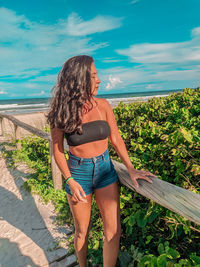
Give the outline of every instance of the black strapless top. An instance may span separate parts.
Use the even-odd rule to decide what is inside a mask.
[[[74,133],[65,133],[65,136],[67,140],[68,145],[71,146],[76,146],[87,143],[100,140],[106,139],[110,134],[110,127],[106,120],[96,120],[94,121],[93,121],[82,124],[83,133],[82,134]]]

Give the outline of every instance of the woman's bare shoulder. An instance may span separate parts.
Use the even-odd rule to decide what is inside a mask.
[[[98,105],[105,109],[106,107],[110,106],[110,105],[107,99],[103,98],[99,98],[95,97],[94,99],[97,101]]]

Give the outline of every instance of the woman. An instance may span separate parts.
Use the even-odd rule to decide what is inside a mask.
[[[118,178],[115,170],[109,156],[108,147],[108,137],[119,156],[127,168],[130,176],[135,186],[138,186],[137,179],[143,179],[151,183],[152,182],[146,175],[155,176],[149,172],[136,170],[130,161],[126,147],[120,135],[112,109],[107,100],[96,97],[100,81],[98,77],[96,68],[92,57],[84,55],[69,58],[64,64],[58,76],[57,83],[55,87],[55,93],[51,103],[48,115],[48,121],[51,126],[51,134],[53,142],[54,152],[55,159],[66,181],[65,189],[67,193],[67,197],[73,217],[75,226],[75,231],[74,244],[80,267],[85,267],[86,263],[88,244],[88,239],[91,211],[92,194],[94,193],[96,202],[102,216],[105,237],[103,249],[103,259],[104,267],[114,267],[116,263],[118,254],[121,228],[120,227],[120,207],[119,203]],[[66,162],[63,145],[63,138],[67,139],[69,147],[69,160]]]

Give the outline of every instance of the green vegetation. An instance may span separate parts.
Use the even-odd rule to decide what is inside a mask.
[[[119,129],[127,147],[132,162],[136,169],[148,170],[164,180],[199,194],[200,188],[200,88],[193,90],[186,88],[183,93],[174,93],[167,97],[154,98],[146,102],[127,104],[120,103],[114,110]],[[170,266],[200,266],[200,226],[197,225],[151,201],[125,187],[120,184],[120,198],[122,233],[120,247],[119,260],[116,266],[131,267],[136,266],[140,267],[145,266],[159,267]],[[54,190],[53,188],[48,150],[48,142],[36,137],[22,139],[22,151],[5,151],[4,155],[13,159],[13,162],[24,161],[35,171],[25,183],[25,187],[41,196],[45,202],[52,200],[58,213],[57,219],[59,223],[73,223],[71,215],[64,190]],[[89,241],[89,261],[98,266],[102,265],[102,253],[103,237],[102,224],[97,206],[93,200],[92,207],[92,226]],[[109,147],[111,158],[120,160],[109,142]],[[70,249],[73,251],[73,244]]]

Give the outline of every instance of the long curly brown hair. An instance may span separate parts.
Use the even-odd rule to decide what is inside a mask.
[[[46,116],[47,117],[47,121],[53,129],[55,127],[60,128],[67,133],[76,132],[80,134],[82,133],[81,118],[83,114],[83,107],[86,102],[90,102],[92,108],[93,106],[91,99],[91,65],[94,61],[92,57],[87,55],[78,55],[80,56],[75,56],[67,60],[63,65],[59,73],[57,78],[57,82],[52,90],[53,95],[50,104],[50,108]]]

